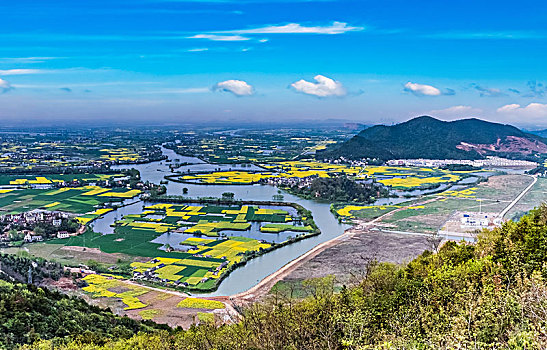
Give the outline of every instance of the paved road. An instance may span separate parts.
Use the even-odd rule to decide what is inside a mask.
[[[533,178],[533,182],[527,187],[509,204],[499,215],[500,218],[502,218],[521,200],[536,183],[538,179],[537,176],[526,175]]]

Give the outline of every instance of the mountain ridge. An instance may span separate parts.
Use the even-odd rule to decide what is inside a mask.
[[[518,159],[534,159],[541,154],[547,154],[547,140],[540,136],[525,132],[511,125],[490,122],[475,118],[462,119],[453,121],[443,121],[430,116],[420,116],[392,126],[378,125],[365,129],[349,140],[317,154],[319,158],[333,158],[344,157],[352,159],[361,158],[376,158],[384,160],[421,158],[434,159],[480,159],[490,155],[495,155]]]

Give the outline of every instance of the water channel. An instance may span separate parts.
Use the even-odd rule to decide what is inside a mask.
[[[169,181],[166,185],[168,195],[183,195],[183,187],[188,189],[187,197],[219,197],[225,192],[233,192],[236,199],[264,201],[272,200],[272,196],[281,193],[284,197],[283,201],[298,203],[313,213],[313,217],[322,234],[283,247],[251,260],[243,267],[236,269],[223,281],[215,292],[206,293],[211,296],[223,296],[236,294],[248,290],[269,274],[273,273],[292,260],[302,255],[317,245],[343,234],[344,230],[350,227],[349,225],[341,224],[330,211],[330,204],[300,198],[268,185],[204,185],[181,183]],[[183,173],[189,171],[213,171],[219,168],[226,170],[256,170],[255,168],[243,167],[239,165],[228,165],[208,164],[197,158],[180,156],[171,150],[163,148],[163,154],[167,156],[170,161],[166,160],[143,164],[122,165],[113,167],[115,169],[135,168],[140,171],[142,180],[158,183],[163,180],[166,175],[172,174],[169,165],[173,164],[176,160],[181,163],[189,163],[193,164],[179,167],[176,171]],[[111,224],[124,215],[141,213],[143,205],[141,201],[137,202],[113,212],[108,213],[93,223],[96,232],[107,233],[112,233]],[[375,205],[396,204],[409,199],[408,198],[380,198]],[[175,237],[172,245],[177,246],[179,239]],[[155,240],[163,243],[161,236]]]
[[[314,219],[322,234],[283,247],[251,260],[244,266],[233,271],[220,285],[217,291],[207,294],[212,296],[231,295],[248,290],[265,277],[279,269],[284,265],[310,250],[317,245],[340,235],[351,226],[340,224],[330,211],[330,204],[307,200],[282,192],[285,202],[293,202],[301,205],[312,212]],[[183,188],[188,188],[188,197],[219,197],[224,192],[233,192],[236,199],[251,200],[272,200],[272,196],[278,194],[278,188],[267,185],[201,185],[171,182],[166,185],[168,195],[182,195]],[[164,176],[171,174],[169,166],[177,158],[180,162],[195,163],[200,163],[199,170],[214,170],[220,167],[224,169],[255,170],[251,168],[236,165],[222,166],[214,164],[205,164],[197,158],[183,157],[168,149],[163,148],[163,152],[172,162],[161,161],[143,164],[117,166],[113,169],[134,168],[140,171],[142,180],[157,183],[164,180]],[[110,226],[116,218],[120,219],[123,215],[140,213],[143,203],[138,202],[127,207],[121,208],[114,212],[108,213],[102,218],[95,221],[93,225],[96,231],[104,233],[113,232]],[[190,165],[180,167],[176,171],[184,172],[188,170],[195,171],[197,166]]]

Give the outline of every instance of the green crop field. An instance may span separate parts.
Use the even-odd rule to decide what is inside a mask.
[[[131,256],[149,258],[148,262],[133,262],[132,266],[136,272],[151,273],[163,282],[182,284],[202,290],[210,289],[233,265],[242,262],[249,254],[254,255],[272,247],[271,243],[245,237],[233,236],[226,238],[218,237],[223,230],[244,231],[251,229],[251,222],[259,222],[267,229],[263,230],[265,240],[272,235],[267,234],[291,231],[306,233],[313,232],[312,226],[301,226],[302,218],[291,216],[288,210],[264,208],[247,205],[222,206],[212,205],[185,205],[160,203],[146,206],[141,214],[128,215],[116,222],[113,234],[100,234],[89,230],[84,234],[66,239],[49,241],[50,244],[91,248],[96,248],[105,253],[120,253]],[[179,244],[191,248],[185,252],[166,249],[161,249],[163,244],[151,242],[162,235],[176,230],[190,236]]]
[[[56,174],[52,175],[0,175],[0,185],[44,185],[76,181],[86,183],[109,180],[113,180],[125,176],[124,174]]]
[[[84,214],[94,210],[94,208],[99,207],[108,202],[118,202],[128,198],[132,198],[141,193],[139,190],[128,190],[124,188],[114,189],[109,189],[93,186],[83,186],[85,187],[52,189],[48,190],[36,189],[14,190],[0,190],[0,213],[5,214],[16,214],[37,209],[45,209],[55,211],[64,211],[76,214]]]

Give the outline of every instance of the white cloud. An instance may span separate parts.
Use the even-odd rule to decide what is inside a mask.
[[[429,85],[407,82],[404,86],[404,90],[413,94],[417,96],[438,96],[442,94],[442,92],[437,88],[433,86]]]
[[[482,113],[482,110],[478,108],[474,108],[470,106],[460,105],[453,106],[443,109],[430,111],[430,114],[439,116],[458,117],[468,117],[474,114]]]
[[[339,82],[324,76],[320,75],[316,75],[314,79],[316,83],[304,80],[300,80],[291,84],[291,88],[298,92],[319,97],[341,96],[345,96],[347,92],[343,85]]]
[[[0,76],[23,75],[44,73],[42,72],[45,72],[43,70],[35,69],[10,69],[8,70],[0,70]]]
[[[210,50],[207,48],[194,48],[192,49],[188,49],[187,52],[202,52]]]
[[[246,41],[251,39],[249,38],[238,35],[225,35],[205,34],[198,34],[193,36],[187,37],[190,39],[205,39],[213,41]]]
[[[511,104],[505,105],[497,109],[497,112],[500,113],[518,117],[525,118],[532,118],[530,119],[539,118],[543,118],[547,117],[547,104],[535,103],[531,103],[526,106],[522,106],[518,104]]]
[[[248,34],[341,34],[352,31],[359,31],[364,30],[364,27],[358,27],[350,26],[344,22],[334,22],[330,25],[324,26],[307,26],[296,23],[291,23],[283,25],[268,26],[249,29],[235,30],[216,32],[219,33]]]
[[[226,80],[228,81],[219,82],[213,86],[213,90],[220,91],[230,92],[237,96],[249,96],[254,94],[254,88],[246,82],[241,80]]]
[[[507,96],[506,94],[499,89],[495,88],[489,88],[481,86],[476,84],[472,84],[473,87],[480,93],[480,97],[498,97]]]
[[[0,57],[0,62],[21,63],[26,63],[30,64],[35,63],[41,63],[45,61],[60,59],[66,58],[64,57]]]
[[[1,79],[0,80],[0,93],[4,93],[9,91],[13,88],[12,87],[8,81]]]

